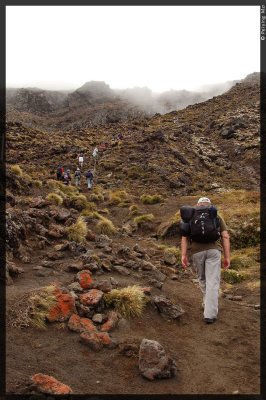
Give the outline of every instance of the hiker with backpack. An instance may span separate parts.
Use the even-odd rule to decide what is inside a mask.
[[[70,175],[66,172],[64,172],[62,179],[64,184],[67,185],[69,185],[71,180],[71,179]]]
[[[64,171],[63,167],[60,165],[59,164],[57,168],[57,172],[56,174],[57,180],[62,180],[62,176]]]
[[[92,189],[94,176],[93,175],[92,171],[90,170],[88,170],[85,176],[86,176],[87,181],[87,185],[88,189]]]
[[[220,283],[221,267],[221,256],[222,250],[224,255],[223,267],[226,269],[230,267],[230,240],[226,224],[222,217],[217,214],[217,209],[211,203],[210,198],[203,197],[198,200],[196,207],[185,206],[181,207],[180,211],[181,217],[180,229],[181,233],[181,251],[182,265],[184,269],[189,265],[188,260],[188,248],[191,252],[193,265],[197,273],[200,288],[203,294],[203,300],[202,307],[204,310],[204,319],[205,323],[210,324],[216,321],[218,313],[218,303]]]
[[[78,160],[80,168],[83,168],[84,158],[83,152],[82,154],[81,152],[78,156]]]
[[[98,150],[97,145],[94,149],[92,154],[94,159],[96,160],[98,156]]]
[[[75,185],[78,186],[80,186],[81,173],[80,168],[77,167],[77,168],[74,174],[75,181]]]

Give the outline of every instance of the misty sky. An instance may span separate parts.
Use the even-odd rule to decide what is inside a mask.
[[[39,87],[45,89],[75,89],[92,80],[104,81],[114,89],[146,86],[156,92],[174,89],[184,89],[191,90],[198,89],[201,85],[224,82],[229,80],[242,79],[248,74],[260,70],[260,6],[6,6],[6,77],[7,87]]]

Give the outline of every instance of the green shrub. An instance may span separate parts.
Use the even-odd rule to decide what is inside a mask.
[[[179,258],[180,260],[181,255],[181,252],[180,248],[176,247],[166,247],[164,250],[164,256],[167,257],[169,255],[174,255],[178,261]]]
[[[66,231],[68,235],[68,239],[71,241],[76,241],[74,242],[80,243],[85,242],[87,233],[88,233],[88,230],[86,222],[84,221],[82,217],[79,217],[76,223],[73,224],[66,228]]]
[[[58,205],[62,205],[63,201],[63,198],[59,195],[55,193],[49,193],[46,197],[47,200],[52,203]]]
[[[238,255],[232,255],[231,258],[230,268],[234,270],[238,270],[242,268],[247,268],[251,266],[254,261],[249,257],[244,255],[240,255],[240,254]]]
[[[134,286],[129,286],[125,288],[119,289],[113,289],[108,293],[104,295],[104,300],[107,306],[112,306],[124,317],[128,318],[141,315],[147,302],[147,300],[143,291],[138,285],[132,285]]]
[[[234,270],[230,269],[223,269],[222,272],[222,279],[226,282],[231,284],[238,283],[244,280],[245,279],[245,275],[238,272]]]
[[[140,198],[143,204],[154,204],[159,203],[163,201],[163,197],[162,196],[157,194],[153,195],[147,195],[143,194]]]

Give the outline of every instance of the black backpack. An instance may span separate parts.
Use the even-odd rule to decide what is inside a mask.
[[[181,218],[180,227],[180,231],[182,236],[190,237],[192,241],[200,243],[207,243],[214,242],[220,238],[220,222],[217,216],[217,211],[216,207],[212,206],[203,206],[195,207],[183,206],[180,210]]]
[[[86,173],[86,178],[94,179],[93,178],[93,173],[90,171]]]

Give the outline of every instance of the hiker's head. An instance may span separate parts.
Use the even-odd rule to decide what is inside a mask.
[[[206,206],[211,205],[211,202],[209,198],[205,197],[201,197],[201,199],[200,197],[197,203],[198,206]]]
[[[80,168],[77,168],[77,171],[80,171]]]

